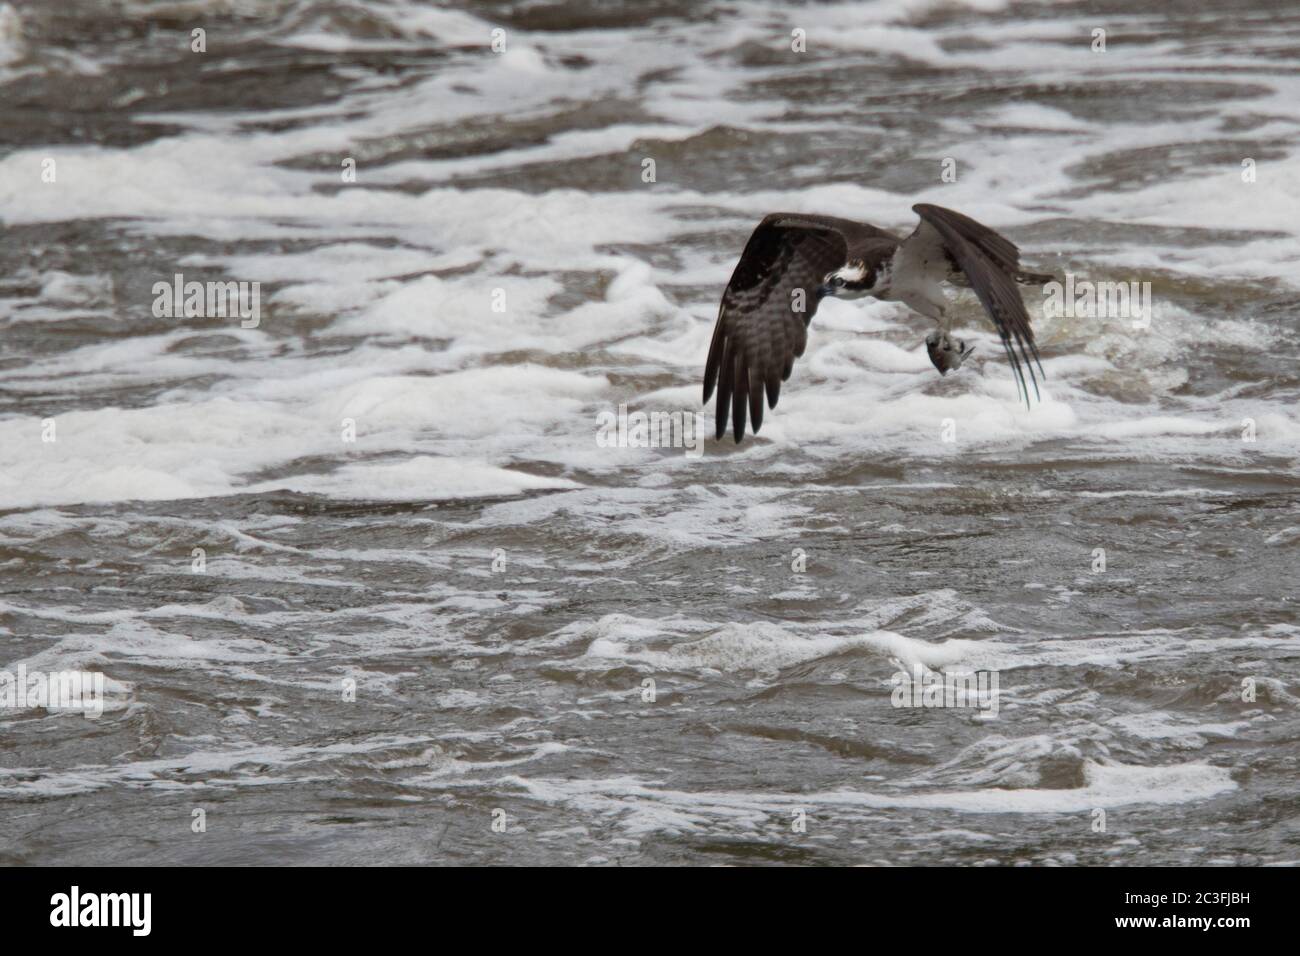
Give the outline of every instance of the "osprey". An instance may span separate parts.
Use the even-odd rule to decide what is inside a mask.
[[[929,357],[941,375],[960,367],[973,348],[952,337],[943,282],[972,288],[999,332],[1021,395],[1030,404],[1022,360],[1038,397],[1034,363],[1042,370],[1029,319],[1016,284],[1046,284],[1053,276],[1020,272],[1018,247],[996,232],[960,213],[927,203],[911,207],[922,221],[906,240],[871,225],[829,216],[777,213],[766,216],[751,235],[723,295],[705,368],[703,395],[706,405],[717,385],[716,436],[725,434],[729,410],[736,443],[744,437],[747,411],[756,435],[762,424],[764,391],[769,409],[776,407],[782,382],[790,377],[794,361],[805,349],[808,326],[822,298],[829,296],[899,301],[937,322],[938,328],[925,339]]]

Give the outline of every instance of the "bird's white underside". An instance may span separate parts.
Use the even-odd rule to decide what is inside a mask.
[[[942,284],[949,277],[950,267],[944,252],[944,244],[938,231],[928,223],[922,222],[912,234],[900,244],[893,257],[893,279],[889,293],[891,298],[901,301],[914,310],[935,320],[943,332],[948,332],[947,301]]]

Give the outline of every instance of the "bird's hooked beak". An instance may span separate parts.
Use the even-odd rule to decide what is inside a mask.
[[[941,375],[946,375],[947,371],[958,369],[964,361],[974,350],[974,345],[967,347],[962,340],[953,339],[946,334],[936,332],[929,335],[925,341],[928,353],[932,363]]]

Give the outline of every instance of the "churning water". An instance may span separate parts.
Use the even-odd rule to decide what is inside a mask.
[[[102,673],[104,714],[96,719],[42,705],[0,710],[0,860],[11,863],[1272,863],[1297,861],[1300,755],[1300,420],[1300,10],[1284,0],[1226,5],[908,0],[830,5],[562,0],[425,5],[399,0],[11,1],[0,9],[0,671]],[[1026,410],[976,299],[957,296],[958,328],[978,349],[959,373],[937,377],[921,343],[931,323],[895,303],[829,301],[758,439],[714,441],[699,383],[719,297],[750,228],[773,209],[839,214],[906,232],[919,200],[961,209],[1019,242],[1027,267],[1092,281],[1150,282],[1151,319],[1051,316],[1028,289],[1047,377],[1042,403]],[[696,449],[611,446],[598,423],[619,412],[706,413],[707,439]],[[997,708],[893,706],[895,674],[995,673]],[[259,309],[221,316],[158,308],[178,273],[185,282],[245,282]]]

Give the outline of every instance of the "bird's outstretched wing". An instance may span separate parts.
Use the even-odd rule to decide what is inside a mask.
[[[1019,251],[1013,243],[991,229],[960,213],[930,204],[917,204],[912,207],[922,221],[909,241],[939,240],[957,266],[964,273],[1000,335],[1020,391],[1028,405],[1029,395],[1021,363],[1027,368],[1037,397],[1041,400],[1033,365],[1043,372],[1029,319],[1015,280],[1020,273]],[[931,228],[938,235],[929,237],[924,234]]]
[[[762,425],[764,390],[769,408],[776,407],[782,381],[789,378],[795,359],[805,351],[808,325],[816,311],[823,277],[846,264],[849,239],[865,228],[846,219],[799,214],[776,213],[766,216],[751,234],[722,298],[704,374],[703,399],[707,404],[717,384],[716,435],[720,439],[726,430],[729,410],[736,443],[744,437],[747,410],[756,434]]]

